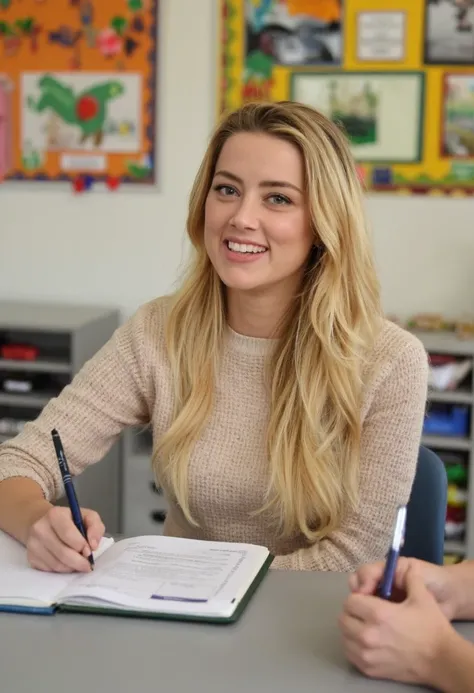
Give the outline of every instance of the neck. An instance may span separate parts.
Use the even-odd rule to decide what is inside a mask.
[[[277,292],[264,292],[260,294],[241,291],[227,290],[227,318],[229,326],[236,332],[245,336],[261,338],[274,338],[278,336],[278,328],[285,313],[288,309],[293,296],[282,296]]]

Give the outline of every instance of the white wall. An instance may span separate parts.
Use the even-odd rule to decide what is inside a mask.
[[[142,302],[171,289],[175,280],[185,247],[184,226],[188,193],[213,123],[215,108],[215,0],[199,0],[199,12],[192,11],[197,0],[161,0],[161,67],[159,87],[159,190],[151,192],[96,192],[75,197],[69,188],[48,186],[37,189],[20,184],[6,184],[0,187],[0,297],[116,304],[127,316]],[[374,230],[375,249],[382,283],[385,309],[405,317],[415,311],[443,311],[449,314],[474,313],[474,200],[411,198],[377,195],[369,198],[368,207]],[[182,28],[192,13],[192,27],[185,33]]]

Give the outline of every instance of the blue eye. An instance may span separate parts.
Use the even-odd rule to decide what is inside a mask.
[[[219,184],[213,187],[215,191],[219,192],[225,196],[227,196],[231,195],[236,192],[235,189],[231,186],[224,184]]]
[[[291,201],[286,197],[280,194],[274,194],[269,197],[269,199],[270,199],[278,206],[286,205],[291,204]]]

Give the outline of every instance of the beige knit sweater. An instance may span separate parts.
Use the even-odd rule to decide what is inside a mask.
[[[189,526],[173,499],[169,496],[170,510],[165,523],[165,534],[225,541],[260,543],[267,546],[276,556],[272,567],[285,569],[350,571],[363,562],[382,559],[387,551],[397,504],[407,503],[414,475],[425,407],[427,383],[427,356],[421,344],[413,335],[386,321],[364,377],[363,433],[361,465],[360,508],[347,516],[339,529],[323,540],[309,546],[299,534],[283,542],[277,538],[267,518],[250,514],[261,506],[267,478],[264,436],[268,412],[268,403],[263,380],[264,356],[272,346],[272,340],[242,336],[229,329],[220,377],[216,389],[215,409],[192,455],[189,473],[191,512],[199,524],[199,529]],[[0,446],[0,480],[19,475],[31,478],[40,484],[48,501],[62,494],[62,484],[50,437],[50,430],[55,427],[60,431],[72,474],[77,474],[102,458],[125,427],[150,422],[156,440],[167,428],[171,420],[173,399],[171,377],[164,344],[164,324],[168,299],[159,298],[141,307],[91,360],[57,398],[52,399],[35,421],[27,424],[21,434]]]

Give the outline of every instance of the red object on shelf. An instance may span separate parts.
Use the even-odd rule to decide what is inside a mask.
[[[1,356],[5,359],[18,360],[33,361],[37,359],[39,351],[37,347],[24,345],[3,345],[0,349]]]

